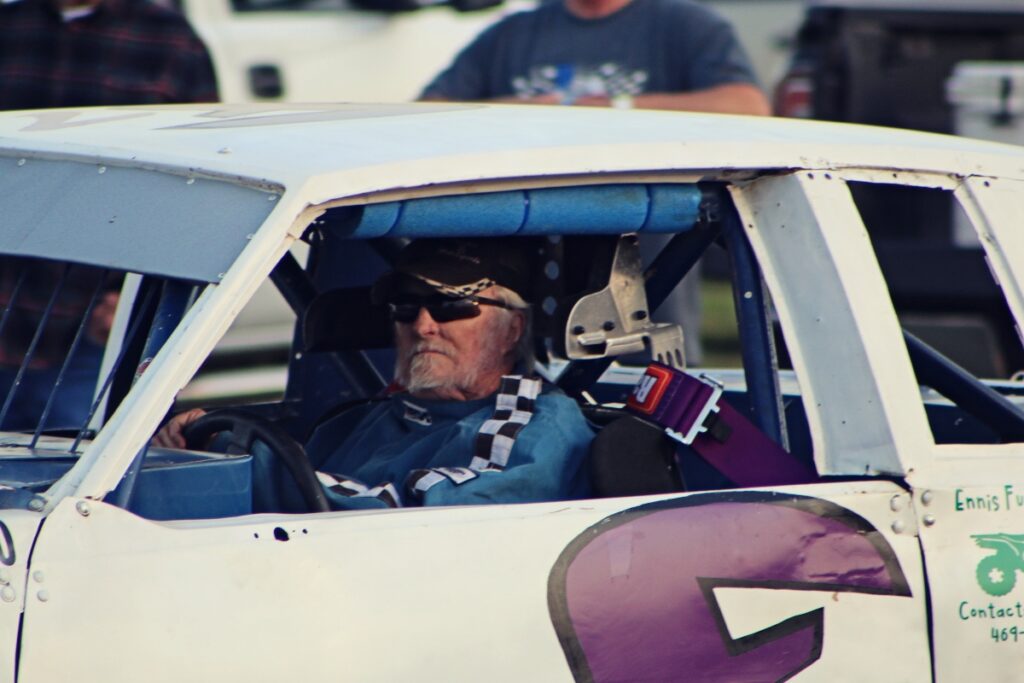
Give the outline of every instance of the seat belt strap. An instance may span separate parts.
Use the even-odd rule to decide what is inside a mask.
[[[627,402],[627,408],[662,427],[669,436],[691,447],[706,461],[738,486],[749,487],[807,483],[818,481],[815,472],[768,437],[738,411],[722,399],[722,385],[701,374],[699,378],[659,363],[652,363],[636,386]]]

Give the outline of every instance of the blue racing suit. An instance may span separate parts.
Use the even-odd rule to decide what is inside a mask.
[[[496,395],[473,401],[431,400],[415,399],[406,394],[395,394],[377,404],[346,412],[319,427],[306,447],[334,508],[341,509],[399,506],[534,502],[585,497],[590,493],[584,462],[593,434],[575,402],[554,387],[541,387],[540,382],[507,375]]]

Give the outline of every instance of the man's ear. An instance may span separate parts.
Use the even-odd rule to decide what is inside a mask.
[[[520,311],[512,310],[512,318],[509,326],[506,347],[506,352],[511,352],[516,348],[521,338],[525,331],[526,322],[525,318],[525,314]]]

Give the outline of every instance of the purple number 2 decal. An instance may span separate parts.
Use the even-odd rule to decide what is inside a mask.
[[[799,496],[743,491],[694,495],[639,507],[611,516],[582,533],[562,553],[549,577],[549,609],[565,655],[576,680],[600,683],[619,681],[688,681],[699,682],[786,681],[821,657],[824,613],[821,608],[797,615],[756,633],[733,640],[713,592],[716,587],[748,587],[795,590],[838,591],[911,596],[906,579],[887,540],[863,518],[827,500]]]

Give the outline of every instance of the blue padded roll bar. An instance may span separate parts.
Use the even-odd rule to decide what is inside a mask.
[[[627,232],[678,232],[690,229],[699,220],[701,193],[696,184],[611,184],[496,192],[408,200],[366,205],[360,219],[351,230],[351,236],[360,238],[391,237],[491,236],[569,234],[619,234]]]

